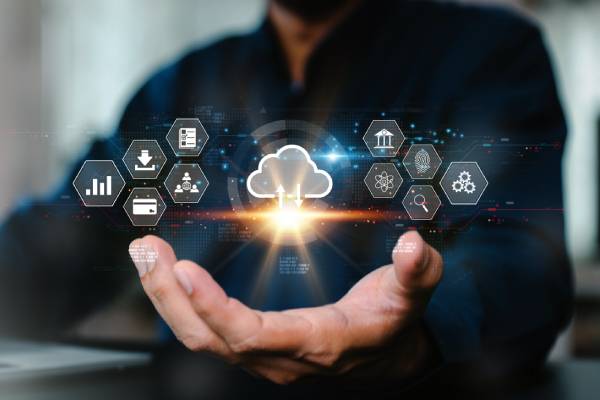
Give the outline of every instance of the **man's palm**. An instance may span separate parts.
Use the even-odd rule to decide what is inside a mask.
[[[415,345],[423,342],[419,329],[419,320],[433,289],[441,277],[442,263],[440,255],[423,241],[416,232],[409,232],[400,239],[392,255],[393,264],[376,269],[361,280],[338,302],[320,307],[287,310],[282,312],[263,312],[251,309],[227,295],[206,270],[189,261],[177,261],[172,248],[160,238],[149,236],[131,243],[132,254],[139,254],[139,249],[151,249],[159,256],[155,262],[136,262],[144,288],[158,311],[183,343],[193,351],[206,351],[214,353],[253,372],[277,382],[289,382],[305,376],[339,374],[359,370],[361,366],[383,361],[386,365],[402,363],[405,370],[419,364],[419,360],[398,359],[397,353],[411,354],[410,349],[419,352]]]

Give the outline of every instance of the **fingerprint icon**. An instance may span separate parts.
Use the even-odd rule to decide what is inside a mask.
[[[415,167],[417,171],[417,173],[422,174],[427,172],[431,167],[430,161],[431,162],[429,153],[425,150],[424,149],[420,149],[415,155],[414,161],[415,163]]]

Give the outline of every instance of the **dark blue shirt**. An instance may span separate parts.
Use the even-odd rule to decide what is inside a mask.
[[[320,44],[308,61],[304,86],[292,85],[282,51],[268,21],[252,34],[232,37],[190,53],[156,73],[135,94],[125,110],[113,137],[95,143],[83,159],[115,159],[129,187],[135,186],[120,160],[132,139],[157,139],[172,163],[176,161],[164,137],[175,117],[199,117],[211,137],[199,160],[211,184],[198,206],[174,205],[161,187],[169,208],[155,232],[171,242],[180,258],[191,258],[209,269],[230,294],[257,308],[270,309],[317,305],[340,298],[366,272],[390,262],[390,252],[395,240],[404,230],[415,226],[444,255],[445,273],[427,308],[425,320],[446,362],[473,361],[510,369],[542,361],[571,314],[572,280],[565,250],[562,205],[561,160],[566,128],[547,54],[538,27],[504,10],[422,2],[370,2],[366,2]],[[291,278],[273,268],[281,257],[298,257],[298,249],[286,245],[274,250],[267,241],[230,239],[227,222],[201,216],[204,212],[231,209],[229,180],[247,176],[256,165],[261,150],[248,134],[271,120],[306,120],[330,133],[351,159],[349,170],[330,165],[335,182],[331,200],[338,208],[381,210],[395,216],[402,214],[401,193],[392,201],[374,200],[361,182],[373,159],[366,157],[362,134],[372,119],[398,119],[408,139],[436,143],[444,159],[441,171],[452,161],[477,161],[490,183],[478,207],[450,206],[437,187],[444,204],[433,224],[414,224],[405,218],[371,221],[336,222],[326,236],[306,245],[307,251],[315,257],[306,276]],[[51,198],[24,204],[9,217],[0,231],[0,315],[3,333],[52,335],[108,300],[136,278],[127,256],[128,241],[149,231],[131,227],[121,207],[127,195],[123,194],[113,209],[83,209],[70,183],[81,163],[77,164],[61,189]],[[322,138],[283,133],[277,140],[325,149],[330,145]],[[158,183],[172,167],[167,165]]]

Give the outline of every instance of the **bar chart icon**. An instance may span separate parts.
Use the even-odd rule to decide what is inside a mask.
[[[125,186],[125,182],[112,160],[86,160],[73,182],[74,186],[86,207],[108,207],[113,206],[117,198]]]
[[[85,189],[86,196],[98,196],[96,195],[104,196],[104,195],[108,196],[112,196],[112,176],[108,175],[110,176],[106,176],[106,182],[101,182],[99,183],[97,178],[92,178],[92,189]]]

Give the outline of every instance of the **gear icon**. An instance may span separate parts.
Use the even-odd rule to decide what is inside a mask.
[[[474,193],[476,189],[476,185],[471,181],[469,180],[463,184],[463,188],[464,192],[468,194],[472,194]]]
[[[459,180],[457,180],[452,183],[452,187],[453,191],[459,193],[463,191],[464,187],[463,182]]]
[[[476,190],[476,185],[472,181],[470,172],[463,170],[458,175],[458,179],[452,182],[452,190],[457,193],[463,192],[467,194],[473,194]]]
[[[468,171],[464,171],[464,170],[459,174],[458,178],[461,183],[463,183],[463,184],[471,181],[471,175]]]
[[[488,185],[488,181],[477,162],[471,161],[458,161],[450,163],[439,183],[451,205],[475,205],[479,204],[481,198]]]

